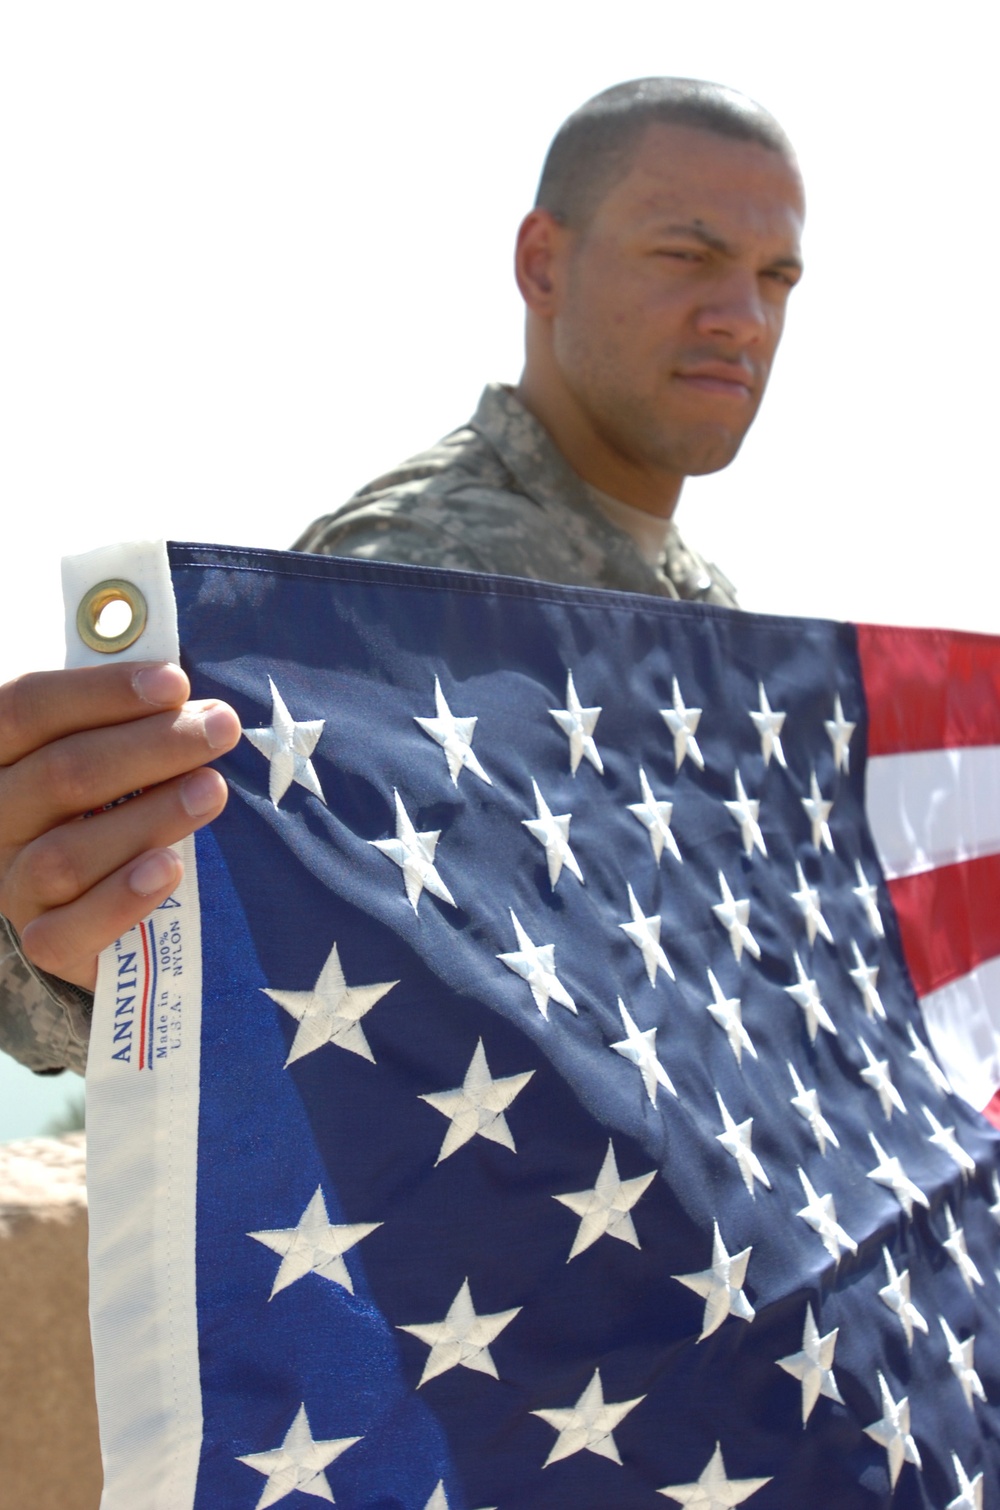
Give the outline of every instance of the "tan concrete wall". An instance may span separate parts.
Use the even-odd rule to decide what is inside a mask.
[[[0,1146],[0,1510],[98,1510],[101,1474],[87,1310],[87,1227],[84,1138],[80,1133],[57,1139],[34,1139]]]

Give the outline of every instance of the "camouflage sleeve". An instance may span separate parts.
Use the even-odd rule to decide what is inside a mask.
[[[377,508],[368,508],[352,517],[327,516],[318,520],[295,542],[294,549],[316,553],[477,572],[494,570],[470,543],[443,529],[439,519],[433,522],[410,515],[388,512],[380,518]]]
[[[33,1071],[40,1072],[69,1068],[81,1074],[85,1071],[92,1005],[89,993],[34,968],[21,953],[16,932],[8,920],[0,916],[0,1048]]]

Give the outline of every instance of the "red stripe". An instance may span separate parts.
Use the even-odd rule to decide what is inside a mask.
[[[890,881],[889,889],[900,924],[904,952],[918,997],[923,996],[963,976],[983,962],[1000,955],[1000,855],[991,855]]]
[[[877,755],[963,746],[1000,744],[1000,637],[953,631],[858,625],[857,639],[869,711],[868,754]]]
[[[141,924],[139,930],[142,939],[145,969],[141,1015],[141,1022],[139,1044],[139,1070],[143,1069],[145,1065],[145,1048],[147,1015],[151,973],[146,927]]]
[[[1000,1090],[998,1090],[991,1099],[987,1106],[982,1109],[982,1115],[996,1127],[1000,1129]]]

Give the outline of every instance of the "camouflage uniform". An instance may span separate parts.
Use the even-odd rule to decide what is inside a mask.
[[[686,546],[671,524],[660,563],[647,563],[634,541],[601,512],[599,496],[568,466],[541,426],[505,387],[489,385],[471,421],[428,450],[365,487],[339,509],[315,522],[295,543],[296,550],[510,575],[736,606],[733,587],[719,571]],[[92,1005],[86,994],[30,966],[19,953],[15,934],[8,924],[7,952],[0,932],[0,1047],[35,1070],[66,1066],[83,1072]]]
[[[44,1073],[66,1068],[84,1073],[93,999],[78,988],[36,969],[20,953],[18,936],[9,921],[0,915],[0,1048],[33,1070]]]
[[[489,385],[471,421],[428,450],[368,485],[332,514],[318,520],[297,541],[294,549],[517,576],[570,584],[640,592],[735,606],[734,588],[721,573],[685,545],[675,528],[669,530],[663,561],[657,568],[646,563],[632,539],[603,515],[596,496],[557,451],[544,429],[505,387]]]

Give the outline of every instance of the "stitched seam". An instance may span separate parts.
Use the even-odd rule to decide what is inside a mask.
[[[312,570],[305,567],[295,570],[273,565],[254,566],[243,560],[218,560],[229,548],[218,548],[215,559],[200,560],[196,558],[197,547],[182,547],[189,557],[178,552],[173,565],[191,569],[221,569],[305,580],[339,580],[373,585],[393,583],[429,593],[443,587],[472,596],[486,596],[553,603],[574,603],[578,608],[596,611],[618,610],[633,612],[638,604],[661,615],[708,618],[723,614],[746,620],[746,610],[683,599],[664,599],[653,595],[615,589],[539,583],[533,580],[504,578],[482,573],[482,582],[450,581],[468,575],[458,571],[400,563],[345,562],[346,570],[335,565],[338,558],[329,556],[307,557],[322,569]],[[825,623],[841,628],[843,621],[754,613],[755,622],[780,626]],[[267,561],[268,552],[232,549],[234,557],[256,557]],[[587,602],[592,594],[600,594],[603,602]],[[513,581],[523,581],[523,586],[512,587]],[[381,572],[369,569],[381,565]]]

